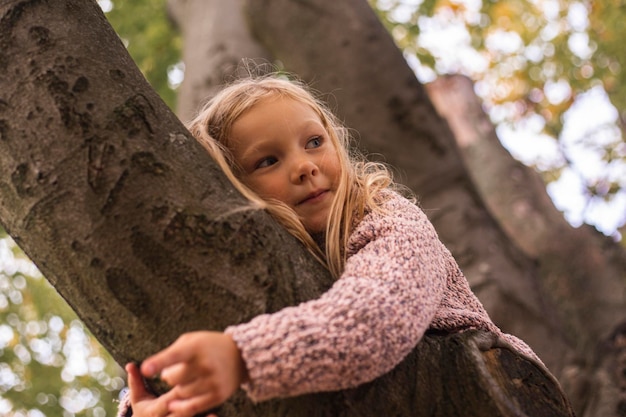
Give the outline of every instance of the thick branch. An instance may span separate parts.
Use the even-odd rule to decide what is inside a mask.
[[[0,83],[0,220],[10,233],[118,362],[140,359],[166,345],[184,331],[201,328],[216,329],[311,298],[330,285],[330,276],[307,253],[263,212],[249,206],[235,191],[205,152],[147,84],[95,2],[80,0],[48,2],[40,1],[5,1],[0,8],[0,62],[3,74]]]
[[[500,144],[495,129],[484,112],[470,80],[461,76],[441,77],[426,87],[438,111],[448,122],[453,130],[475,184],[485,203],[511,239],[519,245],[527,255],[537,261],[541,277],[542,293],[559,307],[560,321],[586,345],[587,367],[585,373],[596,374],[589,382],[585,382],[581,372],[570,366],[566,383],[578,410],[582,408],[587,396],[582,392],[594,391],[596,396],[604,398],[602,403],[592,402],[588,415],[605,415],[607,409],[617,410],[626,397],[615,392],[618,386],[623,386],[626,376],[614,371],[616,364],[623,360],[625,347],[617,347],[618,334],[624,334],[624,321],[626,317],[626,251],[615,242],[587,226],[576,229],[570,226],[556,209],[546,192],[545,185],[537,173],[515,160]]]

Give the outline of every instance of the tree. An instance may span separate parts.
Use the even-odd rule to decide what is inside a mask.
[[[12,77],[2,84],[3,104],[2,140],[0,217],[5,226],[119,361],[139,357],[171,341],[178,332],[203,326],[188,310],[166,309],[157,290],[166,288],[172,305],[183,305],[207,312],[205,319],[217,328],[225,326],[224,318],[235,321],[317,294],[328,282],[305,289],[307,264],[294,287],[288,282],[274,282],[276,271],[291,271],[304,265],[307,257],[298,251],[290,258],[270,256],[283,250],[286,237],[266,217],[229,190],[225,180],[135,71],[128,57],[115,54],[115,37],[92,6],[68,2],[53,7],[33,1],[2,7],[2,69]],[[565,301],[576,293],[549,292],[550,286],[540,287],[535,261],[507,240],[484,208],[465,173],[451,133],[436,114],[424,92],[365,2],[354,2],[305,8],[292,3],[252,3],[253,27],[269,51],[306,79],[315,79],[319,90],[333,91],[332,85],[343,89],[334,93],[349,125],[369,134],[371,150],[384,150],[394,164],[407,171],[410,185],[422,196],[422,206],[441,210],[432,219],[468,274],[491,313],[511,310],[501,295],[518,295],[512,308],[523,313],[526,323],[500,320],[501,325],[523,336],[524,324],[545,333],[545,345],[536,334],[531,344],[563,370],[566,363],[548,349],[557,344],[563,352],[583,356],[593,349],[593,337],[606,335],[621,315],[619,293],[611,294],[604,286],[588,289],[596,299],[608,294],[616,303],[605,308],[591,301],[584,306],[594,316],[586,320]],[[247,266],[235,267],[246,259],[250,280],[239,285],[212,276],[211,271],[227,271],[236,277]],[[298,27],[308,28],[320,45],[296,44],[306,36],[285,39],[280,33],[295,34]],[[621,290],[618,273],[610,271],[597,279]],[[275,10],[294,17],[291,21],[263,23]],[[422,169],[406,169],[402,157],[421,158]],[[38,52],[37,59],[27,60],[18,42]],[[221,295],[213,300],[224,304],[207,305],[197,294]],[[593,392],[601,396],[618,385],[613,380]],[[339,16],[343,25],[352,30],[332,36]],[[563,329],[568,338],[549,338],[554,328]],[[212,266],[206,259],[212,252],[224,263]],[[553,313],[556,323],[542,323],[542,314]],[[590,375],[608,368],[598,366],[580,370]],[[389,70],[381,73],[382,64],[401,63]],[[506,274],[519,280],[506,282],[499,274]],[[345,53],[330,59],[334,47]],[[87,45],[97,41],[101,49],[94,51]],[[218,195],[225,200],[209,201],[209,195]],[[611,248],[618,262],[624,255]],[[68,45],[67,38],[85,41]],[[37,23],[42,15],[46,16],[44,27]],[[80,29],[67,23],[81,21]],[[557,274],[552,283],[563,284]],[[573,313],[567,326],[560,325]],[[241,309],[228,308],[238,302]],[[393,137],[394,143],[379,139]],[[106,309],[102,303],[113,300]]]

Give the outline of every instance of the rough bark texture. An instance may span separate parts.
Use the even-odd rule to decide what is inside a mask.
[[[545,191],[545,185],[537,173],[515,160],[500,144],[493,126],[485,113],[469,79],[462,76],[450,76],[441,78],[427,86],[429,94],[439,113],[447,120],[453,131],[475,184],[485,203],[508,235],[528,256],[539,264],[543,294],[559,306],[559,321],[570,328],[589,360],[589,365],[571,364],[562,379],[579,410],[585,409],[587,415],[607,415],[608,410],[618,411],[626,399],[626,393],[617,387],[626,387],[626,348],[617,344],[617,335],[624,335],[624,321],[626,317],[626,293],[625,289],[626,252],[615,242],[588,226],[584,226],[577,229],[570,226],[554,206]],[[607,330],[613,333],[608,337],[604,334]]]
[[[146,83],[94,0],[53,1],[32,0],[4,2],[0,5],[0,171],[0,219],[7,230],[119,363],[140,359],[173,341],[182,332],[199,328],[218,329],[314,296],[330,285],[330,277],[314,260],[262,211],[248,207],[204,151]]]

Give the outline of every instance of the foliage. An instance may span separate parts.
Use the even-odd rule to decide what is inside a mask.
[[[542,153],[523,162],[535,166],[549,183],[563,178],[563,172],[573,173],[580,178],[581,194],[588,200],[579,204],[589,206],[618,199],[626,202],[626,145],[623,134],[626,124],[626,93],[620,88],[626,80],[626,50],[620,45],[626,32],[623,21],[626,10],[623,0],[574,0],[369,0],[424,82],[442,73],[464,73],[476,82],[476,90],[493,120],[499,127],[513,130],[523,128],[553,139],[554,154],[548,162]],[[609,108],[604,115],[583,125],[576,117],[589,117],[581,108],[585,99],[599,95],[608,97],[615,108]],[[530,142],[527,134],[523,140]]]
[[[0,230],[0,415],[36,417],[40,416],[57,417],[77,416],[102,417],[115,414],[119,391],[124,385],[120,368],[88,332],[72,311],[8,236]]]

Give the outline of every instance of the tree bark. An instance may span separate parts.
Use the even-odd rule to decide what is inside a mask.
[[[232,187],[220,170],[144,80],[95,1],[75,0],[69,1],[15,0],[0,4],[0,192],[0,218],[5,228],[119,363],[141,359],[172,342],[180,333],[198,328],[217,329],[314,297],[331,284],[329,275],[299,244],[262,211],[250,206]]]
[[[429,94],[440,115],[446,119],[454,133],[469,171],[484,202],[508,236],[522,249],[525,255],[539,263],[543,293],[559,306],[560,322],[580,332],[574,332],[582,345],[588,364],[570,364],[562,380],[578,410],[585,410],[585,415],[607,415],[608,410],[618,411],[626,398],[617,388],[626,385],[625,365],[619,365],[626,357],[626,346],[620,345],[617,339],[625,334],[626,296],[624,285],[626,266],[626,253],[620,245],[588,226],[573,229],[555,207],[545,191],[545,185],[537,173],[515,160],[501,145],[494,128],[484,111],[469,79],[462,76],[446,76],[426,86]]]

